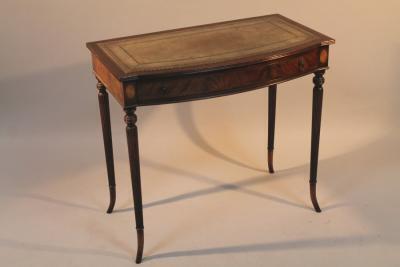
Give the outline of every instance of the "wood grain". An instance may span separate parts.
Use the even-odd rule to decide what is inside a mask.
[[[310,178],[310,193],[312,202],[316,211],[321,211],[317,201],[316,190],[319,141],[321,122],[323,86],[324,81],[323,74],[328,67],[329,55],[329,45],[335,43],[333,39],[280,15],[272,15],[161,32],[88,43],[88,47],[92,53],[93,69],[98,79],[99,100],[110,190],[110,203],[108,212],[112,212],[115,202],[115,183],[108,95],[105,86],[123,107],[126,113],[125,118],[137,236],[137,246],[136,263],[142,262],[144,243],[144,231],[138,135],[136,109],[139,106],[164,104],[208,98],[238,93],[269,86],[268,135],[268,169],[273,174],[273,154],[274,146],[277,84],[315,72],[313,96],[312,129]]]
[[[290,79],[311,73],[321,68],[326,68],[326,66],[320,64],[319,56],[320,52],[319,48],[315,48],[307,52],[287,58],[279,59],[274,61],[261,63],[217,72],[199,73],[171,78],[157,79],[148,79],[136,81],[135,86],[137,89],[137,105],[146,105],[163,104],[167,103],[185,101],[237,93],[281,82]],[[133,104],[128,101],[128,105]]]
[[[105,85],[108,90],[121,105],[124,106],[124,96],[122,88],[123,88],[122,83],[114,76],[97,56],[93,55],[92,54],[93,70],[97,78],[98,79]]]
[[[88,48],[95,54],[103,60],[113,74],[120,80],[136,79],[140,76],[181,72],[188,73],[212,68],[218,69],[240,64],[245,64],[274,59],[298,52],[308,47],[325,45],[334,43],[333,39],[279,15],[271,15],[198,26],[167,31],[87,43]]]

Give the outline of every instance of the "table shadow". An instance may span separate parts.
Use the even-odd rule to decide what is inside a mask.
[[[252,177],[233,183],[225,183],[213,178],[197,174],[184,170],[154,162],[149,160],[145,160],[144,164],[164,172],[168,172],[188,178],[197,180],[213,185],[209,187],[184,193],[163,199],[143,204],[143,208],[148,208],[194,198],[199,197],[206,196],[211,194],[220,193],[228,191],[233,191],[245,194],[282,204],[304,209],[309,209],[305,203],[303,205],[286,199],[246,188],[246,187],[258,184],[262,184],[279,179],[289,178],[291,174],[296,173],[297,168],[293,168],[276,175],[260,175]]]
[[[375,191],[374,200],[370,199],[371,195],[360,195],[360,190],[374,180],[379,179],[383,184],[397,179],[397,172],[384,172],[388,170],[394,170],[399,162],[397,154],[399,146],[396,142],[399,133],[395,131],[384,135],[349,152],[320,160],[320,185],[328,189],[332,196],[345,202],[326,205],[330,198],[329,193],[320,203],[323,211],[343,206],[350,206],[353,214],[371,225],[374,231],[365,235],[354,235],[343,237],[330,237],[315,239],[294,240],[277,242],[215,247],[198,249],[180,250],[159,253],[150,248],[150,251],[158,253],[146,257],[145,261],[165,258],[186,257],[219,254],[264,252],[279,250],[308,249],[326,247],[344,247],[359,246],[361,241],[363,246],[380,243],[385,244],[400,244],[399,236],[394,234],[399,225],[395,222],[399,220],[395,214],[389,213],[387,209],[382,209],[380,199],[384,198],[387,193],[383,190]],[[259,183],[263,180],[267,182],[274,178],[278,179],[286,177],[295,172],[305,173],[308,168],[308,164],[281,171],[282,175],[277,174],[270,177],[257,176],[238,182],[237,187]],[[226,187],[217,184],[214,189],[210,188],[188,193],[187,197],[195,197],[225,190],[230,190],[236,186]],[[178,201],[185,196],[176,196],[156,203],[150,203],[146,205],[160,205],[164,202],[169,203],[174,200]],[[373,171],[365,166],[374,166]],[[182,175],[191,175],[185,171]],[[287,204],[285,200],[281,203]]]
[[[30,193],[8,192],[4,192],[0,191],[1,195],[1,196],[6,197],[5,196],[17,198],[24,198],[32,200],[40,201],[52,204],[53,205],[58,205],[66,207],[75,208],[91,211],[97,212],[104,212],[105,214],[105,209],[104,207],[104,211],[99,208],[96,208],[88,205],[72,202],[68,200],[59,199],[52,197],[35,193]]]
[[[30,242],[20,241],[2,238],[0,238],[0,247],[5,247],[25,250],[30,251],[48,252],[66,254],[92,255],[97,256],[103,256],[116,258],[120,259],[131,260],[133,261],[133,256],[126,255],[126,254],[109,251],[100,249],[82,248],[77,248],[65,246],[56,245],[38,244]]]
[[[272,175],[265,174],[244,179],[240,181],[232,183],[225,183],[213,178],[198,174],[171,166],[146,159],[142,160],[142,164],[163,172],[171,173],[186,178],[193,179],[212,185],[209,187],[191,191],[143,204],[143,208],[149,208],[162,205],[165,205],[181,201],[228,191],[233,191],[245,194],[284,205],[308,210],[313,211],[311,204],[304,202],[304,200],[294,195],[290,195],[291,200],[285,198],[264,193],[246,188],[247,187],[259,184],[263,184],[281,179],[286,179],[295,174],[306,172],[308,165],[299,166],[282,170]],[[324,210],[328,210],[345,205],[344,203],[338,203],[324,207]],[[115,210],[114,213],[133,211],[133,207],[129,207]]]
[[[157,259],[168,258],[185,257],[200,256],[220,254],[249,253],[280,251],[319,248],[326,248],[352,246],[362,241],[364,245],[372,245],[381,241],[379,235],[352,235],[354,236],[336,237],[331,237],[311,239],[306,239],[283,241],[277,242],[263,243],[229,246],[206,248],[202,249],[184,250],[179,250],[162,253],[144,257],[143,261],[148,261]]]
[[[217,157],[235,165],[253,170],[260,172],[265,172],[265,169],[261,169],[247,164],[240,161],[230,156],[229,156],[218,150],[207,142],[207,141],[201,134],[197,126],[193,117],[193,113],[191,103],[182,103],[176,106],[176,112],[177,118],[181,126],[184,131],[192,141],[193,143],[206,152]]]

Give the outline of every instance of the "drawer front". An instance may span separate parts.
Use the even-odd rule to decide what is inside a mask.
[[[327,62],[323,64],[320,61],[321,48],[317,48],[305,53],[265,63],[261,63],[220,71],[193,74],[180,77],[166,78],[154,80],[140,80],[135,84],[137,95],[137,105],[146,105],[159,104],[192,100],[218,96],[242,92],[265,86],[307,74],[327,65]]]

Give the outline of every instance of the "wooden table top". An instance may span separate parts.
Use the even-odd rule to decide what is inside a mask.
[[[153,33],[86,43],[89,49],[116,78],[121,81],[135,79],[142,76],[171,73],[193,73],[202,71],[228,68],[233,66],[268,61],[304,51],[310,48],[333,44],[335,40],[278,14],[237,20]]]

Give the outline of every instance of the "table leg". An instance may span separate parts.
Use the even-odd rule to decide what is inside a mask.
[[[268,100],[269,104],[268,105],[268,168],[270,173],[274,173],[273,162],[274,139],[275,132],[275,128],[276,106],[276,102],[277,84],[269,86],[268,91]]]
[[[143,220],[142,201],[141,186],[140,169],[139,156],[138,137],[138,133],[136,124],[137,118],[136,113],[135,115],[136,108],[129,108],[125,109],[126,114],[125,117],[127,138],[129,158],[131,175],[132,186],[134,205],[135,216],[137,233],[138,249],[137,250],[136,263],[140,263],[142,260],[143,249],[144,243],[144,231]]]
[[[321,212],[317,199],[316,194],[317,172],[318,162],[319,144],[320,138],[321,116],[322,111],[323,89],[323,85],[325,81],[324,76],[325,70],[322,70],[315,73],[315,77],[313,79],[314,86],[313,91],[313,99],[312,122],[312,127],[311,150],[310,178],[310,194],[313,205],[316,212]]]
[[[112,213],[115,204],[116,198],[115,177],[114,166],[113,151],[112,142],[111,127],[110,118],[109,101],[108,94],[104,85],[98,80],[97,86],[98,90],[98,96],[102,127],[103,138],[104,144],[105,154],[107,169],[110,197],[110,201],[109,206],[106,213]]]

